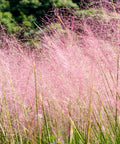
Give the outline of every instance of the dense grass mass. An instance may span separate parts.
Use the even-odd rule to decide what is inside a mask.
[[[116,7],[111,3],[109,3],[113,9],[104,9],[104,7],[96,10],[92,9],[88,15],[81,12],[79,17],[72,13],[65,17],[57,11],[57,14],[54,18],[55,21],[46,29],[39,29],[40,38],[36,41],[32,39],[35,48],[31,50],[28,46],[21,44],[18,40],[11,36],[6,36],[5,34],[1,34],[0,48],[0,143],[11,144],[40,144],[60,144],[100,144],[120,144],[120,79],[119,64],[120,56],[119,58],[120,44],[119,11],[116,11]]]

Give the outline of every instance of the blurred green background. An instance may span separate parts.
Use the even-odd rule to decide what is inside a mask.
[[[59,8],[65,7],[66,8],[71,8],[77,10],[81,9],[80,8],[80,3],[84,2],[81,0],[0,0],[0,23],[3,27],[5,26],[7,32],[10,33],[15,33],[15,32],[20,30],[21,27],[24,27],[26,30],[27,28],[30,34],[30,29],[35,29],[35,24],[33,23],[41,24],[42,22],[42,18],[44,18],[45,14],[49,11],[54,7]],[[89,3],[90,1],[88,0],[83,1]],[[32,31],[31,32],[32,34]]]
[[[43,24],[42,23],[42,17],[44,20],[45,14],[46,14],[55,7],[58,8],[71,8],[75,10],[79,11],[86,8],[88,3],[90,3],[94,1],[86,0],[0,0],[0,27],[1,29],[5,28],[5,31],[8,33],[16,33],[18,32],[22,34],[20,35],[24,35],[26,36],[34,34],[36,27],[35,23],[39,25]],[[21,28],[25,30],[24,31],[22,30],[21,29]],[[94,0],[96,1],[98,0]]]

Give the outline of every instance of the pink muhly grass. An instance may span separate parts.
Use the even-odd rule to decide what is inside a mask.
[[[79,126],[82,130],[82,126],[87,132],[87,141],[89,141],[91,123],[99,121],[103,128],[108,124],[102,122],[108,121],[105,111],[106,110],[110,111],[111,116],[114,120],[115,114],[115,107],[117,102],[118,108],[118,114],[120,114],[120,102],[118,98],[116,102],[116,93],[120,93],[119,84],[119,79],[116,81],[117,72],[119,76],[117,65],[117,60],[118,54],[120,33],[119,26],[113,18],[111,18],[106,22],[101,23],[100,21],[93,18],[83,19],[81,23],[81,30],[77,31],[79,21],[72,18],[72,25],[62,17],[58,16],[58,21],[61,29],[52,29],[52,34],[45,32],[43,37],[41,39],[41,44],[36,44],[36,49],[29,54],[17,40],[3,37],[3,49],[0,49],[0,89],[0,99],[1,107],[3,111],[1,115],[5,119],[4,113],[6,113],[6,107],[4,107],[4,97],[5,97],[11,121],[11,125],[15,127],[17,122],[24,128],[29,129],[36,128],[35,124],[36,116],[36,94],[38,99],[37,104],[38,115],[43,116],[42,108],[43,104],[46,112],[44,116],[48,116],[51,120],[53,125],[51,125],[53,131],[57,136],[56,127],[62,126],[62,116],[64,115],[65,119],[69,119],[71,125],[75,128],[74,121],[80,121]],[[102,32],[98,31],[100,29],[104,30]],[[39,117],[39,122],[43,121]],[[7,127],[5,122],[3,127]],[[66,27],[62,27],[64,23]],[[111,35],[107,34],[111,31]],[[53,121],[57,118],[57,122]],[[68,126],[68,124],[65,120],[66,125]],[[115,22],[115,28],[113,22]]]
[[[101,20],[93,18],[89,18],[83,21],[81,25],[81,30],[77,32],[76,29],[78,21],[72,21],[73,25],[70,26],[68,22],[62,17],[58,17],[59,21],[63,23],[67,27],[63,27],[61,31],[56,29],[52,31],[51,37],[48,32],[45,34],[41,44],[42,50],[40,70],[38,67],[38,80],[39,78],[39,73],[42,80],[41,85],[41,91],[43,98],[48,97],[48,101],[53,101],[57,106],[59,105],[58,109],[62,109],[65,114],[69,116],[69,110],[68,108],[71,104],[71,117],[74,119],[78,119],[80,118],[86,121],[89,116],[92,121],[95,114],[97,121],[105,121],[109,120],[104,117],[105,113],[104,109],[107,109],[112,115],[113,113],[112,120],[115,115],[116,99],[116,92],[119,93],[119,78],[117,81],[116,77],[118,72],[117,67],[117,62],[119,43],[119,24],[111,13],[111,16],[107,19]],[[119,113],[119,99],[117,99],[118,107],[118,115]],[[90,113],[90,117],[89,114],[86,113]]]

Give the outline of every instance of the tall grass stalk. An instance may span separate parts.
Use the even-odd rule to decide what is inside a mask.
[[[92,107],[92,101],[93,97],[92,97],[93,83],[93,69],[91,65],[91,69],[90,78],[89,77],[90,81],[89,84],[90,82],[89,86],[90,84],[89,91],[89,101],[88,114],[88,120],[87,133],[87,144],[91,143],[90,142],[90,138],[91,126],[91,121]]]
[[[118,124],[118,102],[119,96],[118,92],[119,80],[119,67],[120,69],[119,64],[119,57],[120,59],[119,54],[119,49],[117,46],[117,72],[116,79],[117,85],[116,98],[116,109],[115,122],[115,129],[116,133],[115,138],[116,136],[115,140],[116,138],[115,143],[117,143],[117,134],[119,125]],[[112,0],[112,4],[114,11],[116,15],[116,18],[118,22],[118,23],[120,29],[120,25],[119,20],[117,16],[117,12],[116,11],[113,0]]]
[[[45,138],[48,138],[48,143],[51,143],[50,134],[49,127],[47,119],[47,116],[45,110],[43,100],[41,95],[41,101],[43,114],[44,119],[45,127],[47,133],[47,137]]]
[[[3,89],[4,99],[4,103],[6,111],[5,110],[5,115],[7,118],[6,124],[7,124],[9,134],[10,138],[10,142],[13,144],[15,143],[13,135],[13,130],[11,122],[10,113],[9,115],[9,110],[6,98],[5,88],[4,87],[4,83],[3,85]]]

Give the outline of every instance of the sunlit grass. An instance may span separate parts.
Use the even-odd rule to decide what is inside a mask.
[[[48,26],[48,31],[52,29],[52,33],[48,33],[47,30],[43,31],[44,35],[40,38],[40,42],[32,40],[35,49],[28,51],[29,47],[24,48],[15,38],[8,37],[4,35],[3,38],[2,48],[0,50],[0,143],[11,144],[48,144],[94,144],[120,144],[120,109],[119,66],[119,40],[120,36],[119,21],[119,16],[112,2],[113,9],[113,13],[116,13],[117,17],[112,17],[106,20],[104,19],[102,23],[100,19],[95,19],[97,13],[93,13],[87,16],[86,19],[82,18],[83,22],[79,24],[81,17],[71,16],[71,22],[69,18],[65,19],[63,15],[58,15],[57,18],[60,27]],[[102,9],[104,8],[102,4]],[[106,11],[107,16],[108,11]],[[104,13],[105,9],[102,12]],[[78,27],[80,26],[81,30]]]

